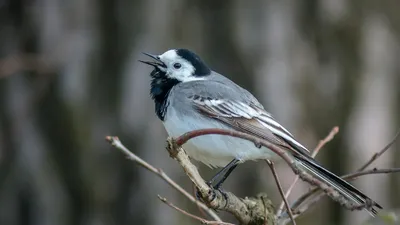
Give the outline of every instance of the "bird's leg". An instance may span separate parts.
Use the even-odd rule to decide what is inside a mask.
[[[237,166],[239,161],[240,160],[235,159],[229,163],[226,167],[228,167],[226,172],[223,176],[221,180],[215,185],[214,184],[214,189],[220,189],[220,188],[223,183],[228,177]],[[230,164],[232,163],[232,165],[228,165]]]
[[[216,174],[206,183],[210,186],[211,186],[213,182],[223,174],[223,176],[221,180],[215,185],[213,187],[214,189],[218,189],[231,173],[236,167],[238,164],[239,160],[235,158]]]
[[[205,183],[209,186],[213,186],[212,185],[216,179],[222,175],[223,174],[224,174],[227,169],[227,166],[224,167],[219,171],[208,181]]]
[[[218,190],[227,198],[226,193],[220,189],[220,188],[222,184],[236,167],[238,164],[239,160],[235,158],[223,168],[214,175],[206,184],[213,187],[213,189],[217,189]],[[212,186],[212,185],[216,179],[220,177],[222,175],[223,175],[222,179],[219,181],[218,181],[216,185]],[[196,194],[196,196],[199,200],[201,195],[198,191],[197,191]]]

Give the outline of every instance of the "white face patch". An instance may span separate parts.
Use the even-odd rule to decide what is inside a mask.
[[[183,82],[186,82],[198,80],[204,80],[204,78],[202,77],[197,77],[193,75],[195,71],[195,69],[193,65],[188,61],[179,56],[176,52],[176,50],[169,50],[167,51],[161,55],[159,55],[160,59],[167,67],[168,68],[159,67],[159,69],[166,73],[167,76],[171,77]],[[178,65],[179,63],[180,67],[178,69]]]

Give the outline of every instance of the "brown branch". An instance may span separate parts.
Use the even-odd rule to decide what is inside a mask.
[[[320,140],[318,144],[312,153],[312,157],[315,158],[316,156],[325,144],[326,144],[333,139],[335,135],[339,132],[339,128],[338,126],[334,126],[330,132],[324,139]],[[289,187],[286,193],[285,192],[285,197],[288,198],[291,192],[295,186],[299,178],[299,176],[296,176],[292,183]],[[284,202],[282,201],[279,207],[276,215],[279,217],[281,214],[284,206]]]
[[[159,195],[158,194],[158,198],[164,203],[172,208],[185,215],[189,217],[199,221],[203,224],[212,225],[233,225],[235,224],[219,221],[210,221],[203,218],[197,216],[185,211],[186,210],[181,209],[178,207],[167,201],[167,199],[162,197]]]
[[[373,174],[383,174],[392,173],[396,173],[400,172],[400,168],[394,168],[384,169],[380,169],[374,168],[374,169],[362,171],[358,171],[353,173],[347,174],[341,177],[347,180],[352,180],[361,176],[363,176]]]
[[[326,196],[325,193],[321,192],[317,192],[320,191],[318,188],[314,188],[316,189],[313,189],[313,192],[311,191],[306,194],[312,193],[308,196],[311,196],[316,193],[319,193],[313,198],[305,197],[302,201],[300,197],[298,200],[301,200],[298,202],[296,201],[292,206],[293,211],[294,215],[294,218],[296,218],[301,215],[310,208],[310,207],[315,205],[322,197]],[[296,206],[294,205],[297,203],[300,203]],[[308,203],[308,204],[305,203],[309,202]],[[307,200],[308,198],[308,202]],[[302,205],[303,203],[303,207]]]
[[[262,148],[260,147],[263,146],[269,148],[277,154],[287,162],[295,171],[295,173],[300,173],[295,164],[293,160],[286,151],[262,139],[260,139],[252,135],[238,131],[212,128],[210,129],[202,129],[189,132],[185,133],[174,140],[176,147],[180,147],[188,141],[193,138],[206,135],[222,135],[235,137],[247,140],[254,143],[256,147]],[[174,155],[171,156],[174,157]]]
[[[197,189],[195,185],[192,183],[192,196],[196,197],[197,200],[196,192],[197,194]],[[204,218],[205,216],[206,218],[206,213],[204,211],[201,207],[197,206],[197,208]]]
[[[277,173],[275,169],[274,164],[273,162],[269,160],[265,160],[269,166],[276,182],[279,192],[287,209],[287,211],[291,220],[293,225],[296,225],[295,219],[294,219],[292,211],[288,202],[287,197],[286,197],[279,180]]]
[[[317,145],[312,154],[312,157],[315,158],[315,157],[319,152],[322,148],[324,146],[333,139],[335,135],[339,132],[339,128],[340,127],[336,126],[334,127],[333,127],[329,134],[323,139],[319,141],[318,145]]]
[[[370,165],[383,154],[395,143],[397,139],[400,134],[400,129],[399,129],[396,134],[392,141],[387,144],[381,151],[377,152],[371,157],[369,161],[368,161],[357,170],[357,172],[365,170],[369,165]]]
[[[176,183],[164,172],[160,169],[158,169],[154,167],[127,149],[121,142],[118,137],[107,136],[106,139],[111,145],[124,153],[128,158],[129,159],[135,162],[142,167],[153,173],[157,175],[165,181],[172,187],[177,190],[192,202],[196,204],[199,207],[207,212],[214,220],[218,221],[222,221],[216,213],[205,205],[192,196],[191,194],[186,191],[180,186]]]

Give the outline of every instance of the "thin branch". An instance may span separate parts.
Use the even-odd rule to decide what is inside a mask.
[[[107,136],[106,139],[111,145],[124,153],[128,158],[149,171],[154,173],[160,177],[169,184],[169,185],[177,190],[192,202],[196,204],[199,207],[207,212],[214,220],[218,221],[222,221],[219,217],[214,211],[198,200],[176,183],[164,172],[160,169],[158,169],[154,167],[127,149],[121,142],[118,137]]]
[[[233,225],[235,224],[219,221],[210,221],[203,218],[197,216],[185,211],[186,210],[181,209],[178,207],[167,201],[167,199],[162,197],[159,195],[158,194],[158,198],[164,203],[172,208],[185,215],[189,217],[199,221],[203,224],[212,225]]]
[[[379,169],[375,168],[370,170],[358,171],[353,173],[347,174],[341,177],[347,180],[351,180],[357,178],[361,176],[373,174],[383,174],[392,173],[396,173],[400,172],[400,168],[395,168],[383,169]]]
[[[293,181],[286,192],[284,196],[285,196],[286,200],[288,198],[296,184],[299,179],[299,177],[300,176],[296,175]],[[285,203],[283,200],[280,205],[276,214],[279,218],[281,214],[285,205]]]
[[[307,197],[302,198],[303,196],[298,199],[292,206],[294,215],[294,218],[296,218],[306,211],[312,206],[320,200],[321,198],[325,196],[325,193],[321,192],[317,192],[320,190],[317,188],[316,188],[311,191],[307,193],[310,197],[311,196],[316,193],[319,193],[315,197],[310,199]],[[309,203],[307,204],[305,204],[307,201],[308,198]],[[302,208],[301,205],[304,204],[304,205]]]
[[[369,161],[368,161],[357,170],[357,172],[363,171],[364,170],[370,165],[383,154],[395,143],[400,134],[400,129],[399,129],[396,134],[392,141],[387,144],[381,151],[377,152],[373,155]]]
[[[400,168],[382,169],[377,169],[375,168],[371,170],[365,171],[365,169],[373,163],[377,159],[387,151],[396,141],[400,134],[400,128],[396,134],[394,138],[381,150],[377,152],[363,165],[355,172],[342,176],[343,179],[349,180],[358,178],[360,176],[371,174],[394,173],[399,172]],[[303,195],[293,203],[292,208],[296,209],[294,210],[295,218],[307,210],[311,206],[320,200],[320,198],[326,195],[317,188],[314,188],[308,192]],[[357,206],[352,209],[358,209]],[[302,208],[301,205],[305,205]],[[308,204],[305,203],[308,201]]]
[[[294,218],[295,218],[309,209],[309,207],[313,205],[317,202],[323,197],[325,196],[325,193],[317,191],[321,191],[317,188],[313,188],[313,189],[303,195],[292,204],[292,208],[294,208]],[[359,171],[341,176],[341,178],[342,178],[346,180],[353,180],[361,176],[363,176],[373,174],[379,174],[396,173],[400,172],[400,168],[379,169],[375,168],[374,169],[363,171]],[[358,207],[354,208],[358,210]],[[313,196],[312,198],[310,197]],[[305,203],[308,202],[307,204]],[[303,205],[302,207],[300,206]]]
[[[285,196],[284,192],[280,183],[277,173],[275,169],[274,164],[273,162],[269,160],[265,160],[269,166],[276,182],[279,192],[280,193],[285,205],[287,209],[287,211],[291,220],[293,225],[296,225],[295,218],[294,220],[293,214],[287,199]]]
[[[299,198],[292,206],[292,207],[297,209],[294,212],[294,218],[296,218],[301,214],[307,210],[310,209],[308,208],[318,202],[321,198],[325,196],[325,193],[321,192],[318,193],[319,188],[315,188],[310,191]],[[356,179],[357,178],[361,176],[373,174],[380,174],[395,173],[400,172],[400,168],[379,169],[375,168],[374,169],[363,171],[356,172],[348,174],[341,176],[341,178],[348,180]],[[366,207],[371,207],[372,202],[367,202],[366,204],[355,206],[353,206],[353,210],[357,210],[362,209]],[[309,199],[309,197],[316,193],[319,194]],[[308,198],[309,200],[308,204],[304,204],[307,200]],[[303,207],[299,207],[303,204],[304,205]]]
[[[197,200],[197,194],[196,196],[197,191],[196,187],[192,182],[192,196],[196,198]],[[206,213],[204,211],[201,207],[197,205],[197,208],[204,218],[205,216],[206,218]]]
[[[370,174],[386,173],[386,170],[390,170],[389,174],[392,172],[391,169],[376,170],[374,169],[367,171],[363,171],[371,164],[388,150],[395,142],[400,134],[400,128],[394,137],[383,149],[376,153],[363,165],[354,173],[348,174],[341,177],[347,179],[354,179],[360,176]],[[322,197],[325,195],[323,192],[318,192],[321,191],[317,188],[315,188],[304,194],[293,203],[292,208],[296,210],[294,210],[295,218],[300,214],[304,212],[312,205],[318,201]],[[394,168],[393,173],[398,171]],[[301,209],[300,205],[305,205]],[[305,204],[308,200],[309,204]]]
[[[315,158],[324,145],[331,141],[334,137],[339,131],[339,127],[338,126],[334,126],[330,132],[324,139],[320,140],[318,144],[312,153],[312,157]],[[288,189],[285,194],[285,197],[288,198],[296,184],[299,178],[299,176],[297,175]],[[282,201],[280,205],[276,214],[277,216],[281,215],[284,206],[284,202]]]
[[[228,130],[222,129],[213,128],[209,129],[202,129],[188,132],[174,139],[176,146],[180,147],[188,141],[193,138],[205,135],[222,135],[236,137],[247,140],[254,143],[258,147],[263,146],[269,148],[284,159],[295,171],[297,174],[299,171],[295,164],[293,159],[289,155],[287,152],[274,145],[273,144],[249,134],[233,130]]]
[[[317,145],[312,154],[312,157],[315,158],[315,157],[319,152],[322,148],[324,146],[333,139],[335,135],[339,132],[339,128],[340,127],[336,126],[334,127],[333,127],[329,134],[323,139],[319,141],[318,145]]]

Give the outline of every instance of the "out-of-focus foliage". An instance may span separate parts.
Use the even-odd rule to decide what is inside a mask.
[[[370,219],[365,223],[363,224],[368,225],[395,225],[400,224],[400,221],[398,212],[392,211],[382,211],[377,217]]]
[[[118,135],[126,146],[155,166],[161,168],[189,191],[193,187],[175,162],[169,158],[164,149],[166,133],[153,112],[154,107],[149,95],[149,68],[139,63],[142,51],[157,54],[171,48],[186,47],[196,52],[215,70],[224,74],[256,95],[268,111],[295,135],[297,139],[310,149],[337,124],[341,132],[321,152],[317,158],[326,167],[338,174],[354,171],[392,138],[400,123],[400,68],[399,64],[400,2],[396,0],[379,1],[367,0],[302,1],[298,0],[266,1],[226,0],[222,1],[200,0],[187,1],[179,0],[97,0],[0,0],[0,224],[12,225],[121,224],[193,224],[192,220],[181,215],[161,203],[156,197],[159,193],[175,204],[199,215],[198,209],[154,175],[137,167],[111,148],[104,140],[105,135]],[[223,187],[241,196],[250,196],[263,191],[278,205],[280,198],[267,165],[262,162],[250,162],[239,166]],[[361,178],[353,183],[388,210],[400,207],[400,198],[396,198],[400,185],[400,174],[372,175]],[[349,212],[327,198],[298,219],[298,224],[360,224],[370,217],[366,212]],[[400,152],[398,143],[373,165],[379,168],[400,167]],[[294,174],[283,164],[278,164],[278,171],[285,189],[291,182]],[[308,186],[301,182],[292,195],[291,201],[307,190]],[[216,172],[199,165],[202,174],[208,178]],[[226,221],[235,221],[230,215],[221,214]]]

